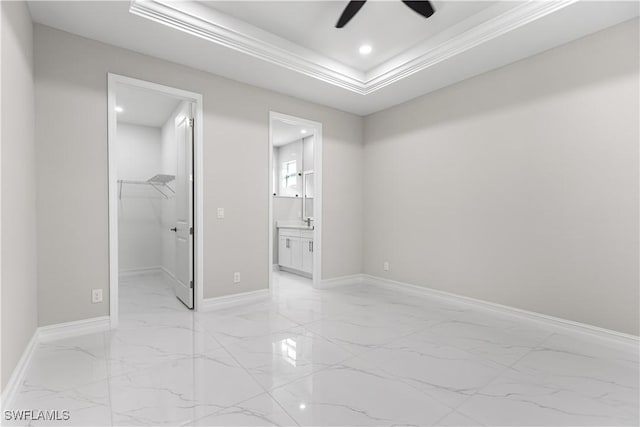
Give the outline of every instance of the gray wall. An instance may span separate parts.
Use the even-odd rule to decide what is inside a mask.
[[[38,224],[39,324],[44,325],[94,317],[108,314],[107,119],[107,71],[201,93],[204,97],[204,180],[205,192],[204,293],[207,298],[266,288],[270,265],[268,246],[268,179],[268,112],[272,110],[322,122],[324,135],[324,167],[327,172],[324,181],[323,279],[362,272],[362,153],[363,121],[360,117],[229,80],[182,66],[76,36],[40,25],[35,25],[36,82],[36,137],[38,152]],[[90,292],[91,288],[104,288],[104,304],[91,304]],[[225,207],[225,220],[216,220],[216,207]],[[242,283],[233,285],[233,271],[242,271]],[[232,174],[237,185],[227,185]]]
[[[365,119],[365,269],[366,273],[638,335],[639,320],[638,253],[639,110],[638,105],[638,23],[637,19],[370,116]],[[384,272],[383,261],[388,260],[392,269]]]
[[[34,129],[33,34],[31,19],[26,3],[20,2],[1,2],[2,25],[1,44],[1,142],[1,266],[2,300],[1,360],[1,385],[3,389],[37,326],[36,228],[36,182]]]

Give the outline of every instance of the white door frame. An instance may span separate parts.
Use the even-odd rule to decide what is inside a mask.
[[[202,309],[204,275],[203,260],[203,240],[204,236],[203,223],[203,198],[204,194],[203,187],[203,96],[200,94],[108,72],[108,98],[107,102],[108,114],[108,177],[109,199],[109,289],[110,293],[109,304],[110,328],[116,328],[118,324],[118,295],[119,279],[118,256],[118,235],[117,154],[116,133],[117,129],[116,96],[116,85],[126,85],[161,93],[192,102],[195,106],[194,113],[195,126],[194,131],[194,176],[195,180],[194,187],[195,202],[194,207],[194,257],[195,293],[194,310],[198,311]]]
[[[313,287],[320,287],[322,270],[322,181],[322,151],[323,144],[322,123],[309,120],[273,111],[269,111],[269,168],[268,172],[269,192],[269,286],[272,290],[273,256],[274,229],[273,220],[273,195],[274,191],[273,168],[273,142],[272,125],[274,120],[278,120],[297,125],[301,125],[310,128],[314,129],[314,225],[313,280]]]

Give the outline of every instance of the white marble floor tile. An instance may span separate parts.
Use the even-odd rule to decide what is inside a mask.
[[[203,426],[296,426],[298,425],[271,396],[266,393],[240,403],[235,404],[211,415],[207,416],[186,425]]]
[[[527,425],[638,425],[640,420],[638,413],[638,350],[633,348],[562,334],[555,334],[525,356],[510,369],[459,407],[459,412],[490,425],[510,425],[516,423]]]
[[[454,411],[436,423],[436,426],[441,427],[469,427],[484,426],[484,425],[463,415],[459,413]]]
[[[351,353],[331,342],[302,328],[298,327],[287,331],[275,333],[243,341],[225,347],[241,365],[267,390],[287,383],[321,369],[338,363],[350,357]]]
[[[426,339],[420,333],[410,335],[381,346],[358,357],[346,361],[345,365],[355,368],[369,369],[381,376],[395,379],[423,391],[451,408],[455,408],[504,372],[508,368],[477,355],[463,350]]]
[[[460,348],[492,360],[506,366],[510,366],[551,335],[551,332],[532,324],[482,313],[473,312],[464,314],[460,317],[443,321],[424,331],[423,334],[434,337],[443,343]]]
[[[111,378],[109,382],[114,425],[177,425],[190,422],[262,393],[263,389],[257,383],[225,350],[220,349],[205,355],[201,355],[175,360],[152,369]]]
[[[196,317],[197,326],[223,345],[227,345],[267,335],[272,333],[287,330],[299,326],[298,324],[270,309],[263,309],[256,312],[222,316],[216,313],[204,313]]]
[[[57,413],[54,418],[49,418],[45,415],[34,414],[36,419],[25,422],[16,421],[12,422],[3,421],[2,425],[22,425],[45,426],[49,425],[92,426],[111,426],[111,412],[110,408],[108,384],[107,380],[102,380],[95,383],[59,392],[41,392],[36,395],[27,393],[18,396],[10,408],[3,408],[7,410],[23,410],[46,411],[50,414]],[[67,411],[68,417],[63,413]]]
[[[322,426],[337,425],[349,425],[353,426],[368,425],[382,426],[387,425],[432,425],[452,410],[448,407],[403,381],[368,370],[344,365],[336,365],[269,392],[300,425]]]
[[[404,295],[364,284],[323,290],[312,289],[310,280],[275,272],[271,299],[207,313],[193,313],[179,302],[163,276],[150,274],[125,278],[120,289],[121,308],[119,329],[39,345],[10,410],[70,410],[69,422],[47,423],[55,425],[405,425],[526,425],[549,426],[576,425],[638,425],[638,350],[594,337],[542,328],[539,324],[444,301]],[[36,425],[44,423],[23,421],[12,425]]]
[[[37,344],[38,345],[25,376],[22,388],[19,393],[29,393],[33,395],[40,391],[50,392],[55,391],[62,391],[107,378],[108,374],[105,356],[105,340],[103,332],[84,336]]]

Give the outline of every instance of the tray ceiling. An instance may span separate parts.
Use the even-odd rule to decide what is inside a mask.
[[[347,1],[257,1],[218,2],[134,0],[130,2],[30,2],[32,14],[36,22],[245,82],[359,114],[365,115],[557,46],[638,16],[638,3],[634,1],[433,1],[437,14],[425,20],[398,1],[369,1],[351,23],[341,30],[333,27]],[[365,42],[374,48],[370,55],[360,56],[356,50]]]

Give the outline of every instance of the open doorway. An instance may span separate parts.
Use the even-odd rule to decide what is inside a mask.
[[[117,326],[119,313],[134,315],[138,312],[154,312],[160,308],[178,311],[196,309],[201,298],[202,268],[200,261],[202,252],[202,212],[199,158],[201,151],[201,129],[198,125],[202,104],[200,95],[151,83],[109,74],[109,131],[110,314],[112,327]]]
[[[270,241],[270,261],[272,265],[270,276],[270,287],[273,283],[274,273],[278,279],[285,273],[296,282],[317,286],[321,282],[322,173],[322,124],[317,122],[275,112],[270,112],[270,161],[269,190],[270,194],[269,217]]]

